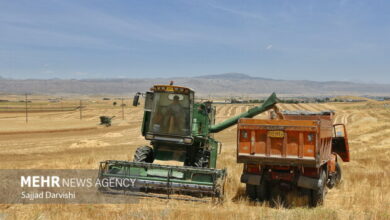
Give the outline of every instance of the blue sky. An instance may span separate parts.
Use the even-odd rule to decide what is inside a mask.
[[[390,1],[333,0],[319,1],[265,1],[171,0],[152,1],[146,0],[88,0],[25,0],[0,0],[0,76],[11,78],[118,78],[129,77],[134,78],[155,77],[192,76],[233,72],[245,73],[254,76],[279,79],[300,79],[321,81],[340,80],[367,82],[390,83]]]

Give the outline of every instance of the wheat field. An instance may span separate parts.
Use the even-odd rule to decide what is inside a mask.
[[[271,207],[266,203],[256,203],[248,201],[244,194],[245,188],[239,181],[243,166],[235,162],[236,127],[234,126],[216,134],[215,138],[223,143],[223,149],[217,163],[219,168],[227,168],[226,199],[223,204],[192,202],[151,198],[140,198],[139,203],[133,204],[91,204],[85,205],[63,204],[0,204],[0,218],[13,219],[156,219],[259,219],[263,218],[272,219],[390,219],[390,104],[385,102],[368,101],[357,103],[295,104],[277,104],[283,110],[302,110],[317,111],[331,109],[336,111],[336,122],[346,124],[349,136],[351,156],[351,162],[342,164],[344,179],[339,187],[328,191],[324,205],[316,208],[301,207],[287,208],[281,206]],[[23,113],[0,113],[0,169],[96,169],[100,161],[111,159],[118,160],[132,160],[135,149],[141,145],[148,144],[140,134],[140,127],[142,120],[142,107],[125,107],[125,120],[121,119],[121,107],[112,107],[112,101],[97,101],[88,104],[83,111],[83,119],[79,120],[79,111],[51,112],[38,112],[29,115],[29,123],[26,125]],[[250,109],[251,105],[226,104],[217,106],[217,122]],[[116,116],[111,127],[98,126],[100,115]],[[267,117],[263,114],[256,117]]]

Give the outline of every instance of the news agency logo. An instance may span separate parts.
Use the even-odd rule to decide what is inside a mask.
[[[87,188],[93,187],[124,188],[135,188],[136,178],[118,178],[114,177],[99,179],[98,177],[94,182],[94,178],[61,178],[58,176],[20,176],[20,186],[23,188],[27,187],[30,188],[45,188],[43,187],[51,188],[68,187],[66,188],[83,187],[89,187]]]
[[[98,179],[94,180],[94,178],[62,178],[59,176],[54,175],[52,176],[40,176],[37,175],[33,176],[20,176],[20,186],[23,190],[20,195],[21,199],[29,201],[44,200],[60,199],[64,200],[72,200],[76,199],[77,195],[85,193],[86,190],[95,188],[114,188],[118,189],[129,188],[134,188],[136,179],[128,178],[119,178],[113,177]],[[73,188],[74,190],[69,191],[68,188]]]
[[[21,178],[20,183],[22,188],[25,187],[60,187],[60,177],[58,176],[21,176]]]
[[[124,176],[98,176],[98,170],[58,169],[59,170],[50,169],[20,169],[16,170],[12,169],[0,170],[0,179],[2,179],[2,184],[0,184],[0,204],[127,204],[139,202],[135,195],[140,189],[138,178],[128,178]]]

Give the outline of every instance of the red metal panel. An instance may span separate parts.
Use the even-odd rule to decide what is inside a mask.
[[[315,155],[316,138],[316,134],[314,133],[308,132],[304,132],[303,135],[304,139],[303,156],[308,157],[314,157]]]
[[[289,133],[285,132],[283,140],[283,144],[282,157],[283,157],[285,158],[287,154],[287,142],[288,134]]]
[[[267,137],[266,148],[266,156],[268,156],[269,157],[271,153],[271,139],[268,135]]]
[[[298,154],[299,158],[302,158],[303,156],[303,149],[304,141],[303,132],[299,132],[299,147]]]
[[[256,151],[255,149],[256,154],[265,155],[266,153],[266,146],[267,136],[264,130],[256,130],[255,134],[256,136],[255,145]]]
[[[295,131],[288,131],[287,146],[287,156],[296,156],[296,158],[299,154],[298,152],[299,136],[299,132]]]
[[[240,137],[238,144],[238,156],[237,161],[242,162],[277,165],[278,164],[291,165],[295,166],[299,164],[312,167],[317,167],[326,160],[330,152],[328,143],[324,139],[329,139],[329,128],[330,122],[321,118],[316,120],[274,120],[252,119],[240,119],[238,129],[246,132],[246,137]],[[316,157],[318,151],[321,158]],[[320,137],[323,131],[323,138]],[[279,135],[282,131],[284,135]],[[271,133],[268,131],[276,131]]]
[[[255,142],[256,135],[254,130],[251,130],[250,133],[250,147],[251,151],[250,152],[252,155],[256,153]]]
[[[271,140],[271,152],[270,152],[272,156],[276,156],[280,157],[282,156],[283,140],[282,138],[270,138]]]

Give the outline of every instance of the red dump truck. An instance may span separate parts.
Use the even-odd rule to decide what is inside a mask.
[[[333,124],[334,111],[317,112],[295,111],[285,111],[278,114],[278,118],[269,120],[244,118],[239,120],[237,132],[237,163],[245,163],[240,181],[246,184],[246,193],[252,199],[260,201],[279,199],[286,201],[286,195],[291,192],[298,192],[294,195],[305,196],[310,206],[316,206],[322,204],[326,193],[326,187],[331,188],[338,184],[341,180],[341,169],[338,157],[347,163],[350,159],[347,133],[344,124]]]

